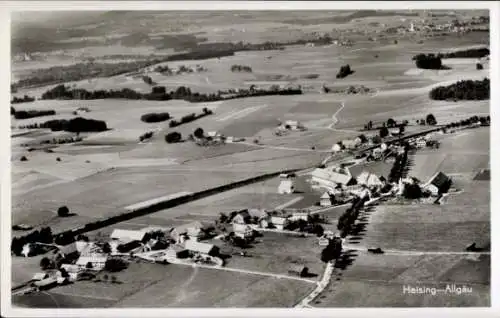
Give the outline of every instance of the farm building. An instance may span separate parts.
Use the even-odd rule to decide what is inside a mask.
[[[337,143],[333,145],[331,149],[332,152],[340,152],[342,150],[342,146]]]
[[[294,192],[294,182],[291,180],[283,180],[280,183],[279,187],[278,185],[278,193],[281,194],[290,194]]]
[[[427,143],[425,139],[421,138],[419,139],[417,139],[416,142],[416,147],[418,148],[422,148],[426,147]]]
[[[81,249],[81,245],[82,246],[80,242],[73,242],[73,243],[63,246],[59,249],[58,253],[62,256],[67,259],[75,259],[79,257]],[[78,245],[76,244],[79,243]]]
[[[253,231],[252,227],[248,226],[249,225],[243,224],[233,223],[233,231],[235,234],[235,235],[245,239],[246,238],[251,238],[253,235]]]
[[[50,276],[46,273],[38,272],[33,275],[32,280],[37,281],[43,280],[49,277]]]
[[[35,286],[40,290],[48,289],[53,287],[57,285],[57,279],[54,277],[50,277],[34,282],[34,286]]]
[[[96,270],[98,271],[103,269],[107,260],[107,257],[103,255],[99,256],[95,255],[97,256],[80,256],[76,263],[79,267],[83,269],[84,268],[89,269]]]
[[[363,185],[365,185],[369,187],[380,187],[384,185],[384,184],[377,175],[374,174],[366,171],[363,171],[356,179],[358,184]]]
[[[289,222],[288,218],[280,216],[272,216],[270,222],[272,224],[279,230],[283,230],[288,224]]]
[[[120,229],[114,229],[111,235],[110,236],[111,239],[121,241],[119,242],[127,243],[133,241],[142,241],[144,238],[147,232],[130,230]]]
[[[325,206],[323,207],[331,206],[332,204],[332,202],[330,194],[327,192],[325,192],[320,198],[320,206]]]
[[[180,245],[174,244],[176,245],[171,245],[166,251],[166,256],[170,258],[187,258],[189,255],[189,251],[184,247]]]
[[[307,221],[309,217],[310,213],[306,211],[295,211],[291,213],[293,214],[288,218],[292,221],[302,220]]]
[[[202,254],[200,255],[217,256],[219,253],[219,248],[213,244],[203,243],[191,240],[187,240],[184,245],[186,249],[192,252]]]
[[[197,241],[202,238],[206,236],[206,235],[213,227],[212,225],[204,222],[197,221],[182,225],[175,228],[170,232],[170,236],[178,243],[181,243],[184,237],[188,235],[189,239]]]
[[[440,193],[444,193],[448,191],[448,190],[451,185],[452,180],[442,172],[438,172],[433,176],[432,176],[428,182],[423,186],[423,189],[430,191],[432,195],[439,195]]]
[[[285,127],[291,127],[288,129],[293,130],[299,130],[304,129],[304,127],[299,121],[291,120],[287,120],[285,123]]]
[[[231,222],[234,224],[250,224],[252,220],[252,217],[247,209],[239,211],[238,211],[236,215],[231,219]]]
[[[291,274],[297,275],[301,277],[304,277],[308,275],[308,267],[301,265],[293,265],[289,268],[288,272]]]
[[[335,189],[339,183],[341,186],[350,186],[356,184],[356,181],[352,176],[348,170],[349,169],[341,169],[333,167],[327,168],[319,168],[315,169],[312,173],[312,182],[321,186],[326,187],[330,189]]]
[[[361,143],[361,139],[359,138],[353,140],[347,139],[342,141],[343,146],[348,149],[354,149],[358,147]]]
[[[74,264],[62,264],[61,267],[61,269],[65,269],[68,273],[75,273],[80,272],[81,268],[78,265]]]

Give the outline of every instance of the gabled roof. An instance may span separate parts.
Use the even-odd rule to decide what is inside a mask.
[[[210,253],[213,249],[214,249],[215,245],[206,243],[199,242],[192,240],[189,240],[185,241],[185,248],[189,250],[206,254]]]
[[[313,177],[336,183],[341,183],[339,184],[345,185],[349,183],[353,179],[351,175],[341,173],[334,171],[330,168],[331,169],[326,169],[316,168],[312,173]]]
[[[443,173],[441,172],[437,172],[434,176],[433,175],[427,184],[431,184],[435,186],[439,189],[441,189],[445,187],[448,182],[449,182],[450,178]]]
[[[320,199],[330,199],[330,194],[328,192],[324,192],[322,196],[321,195]]]
[[[42,280],[48,277],[48,274],[46,273],[39,272],[34,274],[32,280]]]
[[[272,216],[271,218],[271,222],[275,224],[285,224],[287,220],[287,217],[281,216]]]
[[[123,240],[130,241],[135,240],[140,241],[145,237],[146,233],[142,231],[129,230],[121,229],[114,229],[110,237],[113,239]]]
[[[372,173],[365,171],[363,171],[357,178],[357,179],[358,184],[373,185],[382,185],[382,182],[378,176]]]
[[[79,265],[86,266],[88,262],[92,263],[105,263],[107,260],[107,256],[103,255],[102,256],[94,255],[92,256],[83,256],[79,257],[76,263],[76,265]]]
[[[194,222],[189,223],[175,227],[173,231],[177,232],[178,233],[187,233],[189,229],[207,230],[208,229],[214,227],[210,224],[205,222],[198,221],[194,221]]]
[[[79,252],[78,247],[76,243],[77,242],[73,242],[73,243],[63,246],[58,250],[65,255],[68,255],[77,252]]]

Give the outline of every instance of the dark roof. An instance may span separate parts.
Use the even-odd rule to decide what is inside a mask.
[[[441,189],[447,186],[447,184],[449,181],[450,180],[448,176],[441,172],[439,172],[432,178],[430,183],[437,187],[439,189]]]

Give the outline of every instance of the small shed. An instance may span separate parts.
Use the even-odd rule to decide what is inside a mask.
[[[328,192],[324,192],[322,196],[320,198],[320,206],[327,207],[332,205],[332,201],[331,196]]]
[[[308,275],[309,274],[309,270],[307,266],[294,264],[292,265],[291,265],[288,271],[291,274],[297,275],[301,277],[304,277]]]
[[[281,181],[278,187],[278,193],[281,194],[290,194],[294,192],[294,183],[292,180],[286,179],[288,180],[281,180]]]

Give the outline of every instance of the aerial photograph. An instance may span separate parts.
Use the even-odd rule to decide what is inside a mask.
[[[490,250],[490,10],[361,10],[357,10],[275,11],[17,11],[11,13],[10,147],[11,193],[10,255],[11,308],[276,308],[405,307],[491,307]]]

